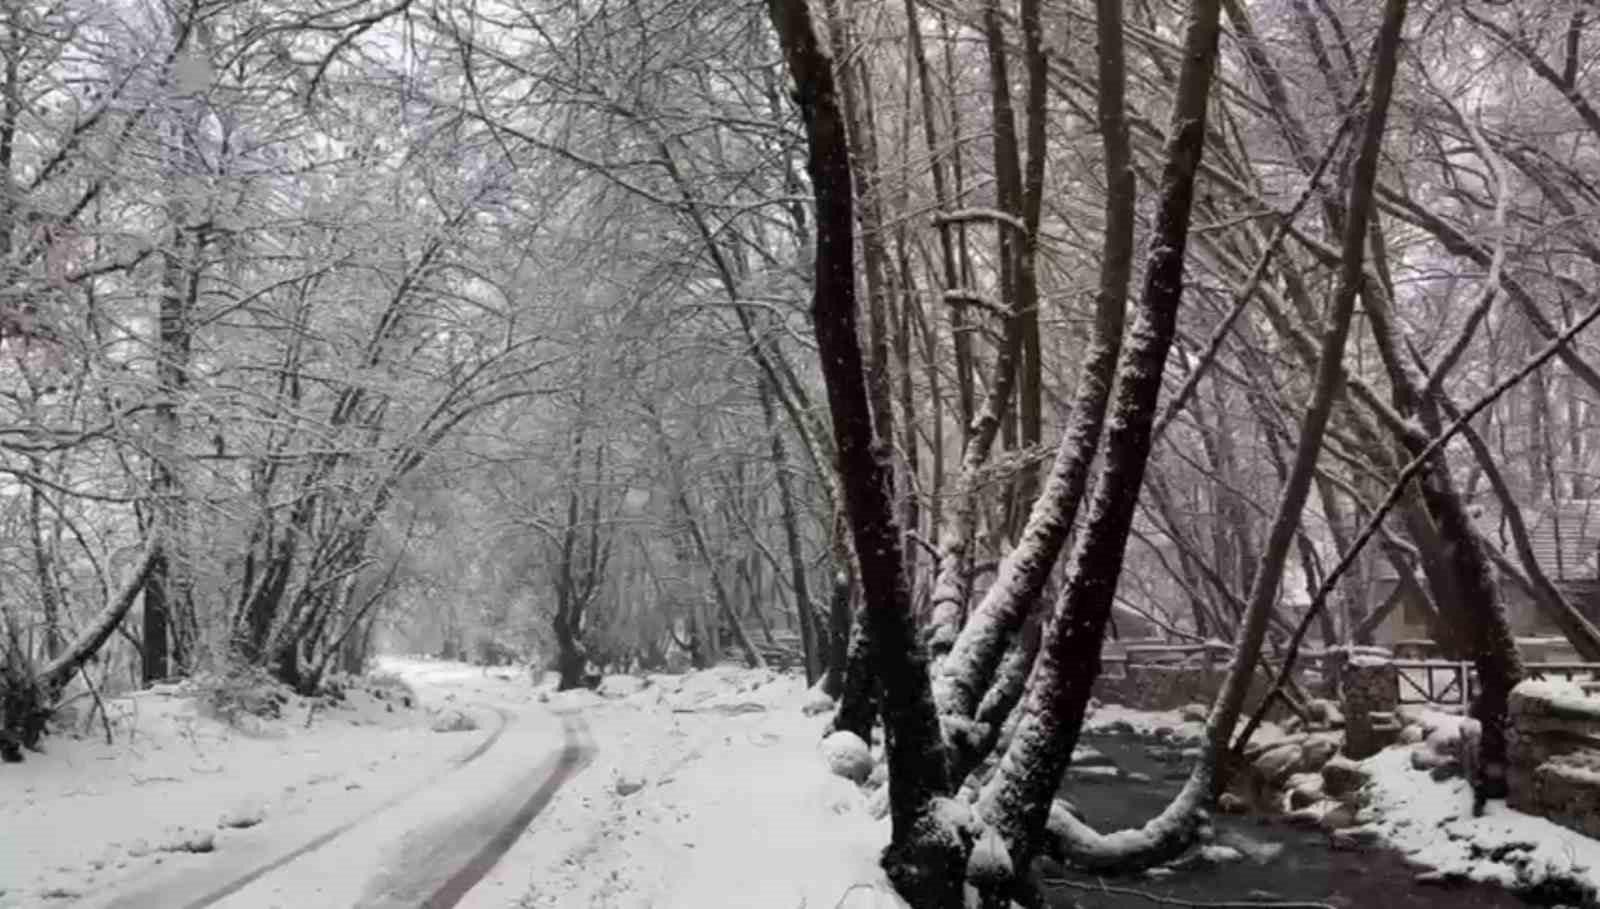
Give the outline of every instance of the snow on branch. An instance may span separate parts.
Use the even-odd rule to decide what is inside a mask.
[[[938,226],[977,222],[991,222],[1007,224],[1020,233],[1027,234],[1026,226],[1021,218],[1010,213],[995,209],[981,208],[966,208],[938,214],[933,217],[934,224]]]
[[[944,291],[943,298],[946,305],[955,306],[972,306],[986,311],[1000,318],[1008,318],[1011,314],[1010,308],[994,298],[972,289],[961,288]]]

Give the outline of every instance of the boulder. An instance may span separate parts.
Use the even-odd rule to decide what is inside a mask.
[[[1301,746],[1292,742],[1279,745],[1264,752],[1252,764],[1257,775],[1263,780],[1270,783],[1277,783],[1287,777],[1299,764],[1303,756],[1303,750]]]
[[[1348,806],[1338,805],[1324,812],[1321,822],[1323,828],[1331,832],[1356,826],[1356,812]]]
[[[1433,767],[1428,771],[1431,780],[1438,782],[1443,782],[1463,775],[1463,770],[1459,762],[1449,762]]]
[[[1317,772],[1338,752],[1339,742],[1335,739],[1325,735],[1311,736],[1302,747],[1302,756],[1297,768],[1301,772]]]
[[[875,762],[870,748],[857,734],[846,731],[839,731],[831,734],[823,740],[820,747],[830,772],[859,784],[866,782],[872,774]]]
[[[1413,769],[1420,771],[1431,771],[1437,768],[1447,767],[1454,765],[1454,770],[1459,771],[1459,761],[1454,755],[1437,750],[1431,747],[1425,742],[1423,746],[1415,749],[1411,752],[1410,761]]]
[[[1288,794],[1288,800],[1291,811],[1311,807],[1323,799],[1323,793],[1307,785],[1301,785],[1291,789]]]
[[[618,772],[614,780],[613,787],[616,794],[623,797],[631,795],[643,789],[645,785],[644,779],[636,773],[628,772]]]
[[[1372,775],[1362,765],[1342,756],[1335,756],[1322,766],[1321,772],[1324,792],[1331,797],[1342,798],[1360,789],[1370,781]]]
[[[832,711],[836,705],[834,699],[822,690],[820,683],[808,691],[802,707],[802,713],[807,716],[814,716]]]
[[[438,733],[447,733],[473,731],[478,728],[478,723],[471,715],[457,708],[452,708],[443,711],[434,718],[431,724],[431,731]]]
[[[1335,702],[1325,699],[1312,699],[1307,704],[1307,714],[1312,723],[1330,729],[1338,729],[1343,728],[1345,721],[1341,710]]]

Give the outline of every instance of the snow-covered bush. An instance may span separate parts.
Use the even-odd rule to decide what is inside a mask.
[[[186,687],[193,692],[203,714],[213,717],[232,726],[238,726],[248,717],[260,720],[281,718],[285,707],[292,701],[292,692],[262,667],[239,664],[228,664],[222,670],[203,672],[195,675]]]

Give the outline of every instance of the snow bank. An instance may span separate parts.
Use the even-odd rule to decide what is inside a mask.
[[[888,838],[888,823],[871,819],[861,790],[829,772],[818,750],[827,717],[803,712],[809,697],[801,677],[727,666],[681,676],[651,676],[652,685],[629,697],[591,704],[582,711],[598,747],[593,764],[565,787],[490,875],[461,902],[462,909],[598,906],[661,909],[703,909],[715,906],[903,907],[876,862]],[[640,785],[622,796],[613,784],[621,777]]]
[[[1510,809],[1500,802],[1489,802],[1484,817],[1472,818],[1472,795],[1468,783],[1461,779],[1434,781],[1427,772],[1412,769],[1411,748],[1390,747],[1362,763],[1373,777],[1368,789],[1369,807],[1374,816],[1371,827],[1414,863],[1438,870],[1442,875],[1495,884],[1515,890],[1526,890],[1569,880],[1590,888],[1600,887],[1600,843],[1546,820]]]
[[[416,701],[410,689],[389,682],[357,680],[344,684],[340,700],[287,698],[276,719],[251,715],[219,716],[199,685],[162,686],[105,702],[115,741],[107,746],[98,717],[77,732],[51,736],[23,764],[0,766],[0,906],[93,905],[158,872],[194,867],[235,853],[334,824],[412,788],[482,742],[495,724],[493,714],[475,716],[484,730],[441,736],[428,731],[429,713],[405,706]]]

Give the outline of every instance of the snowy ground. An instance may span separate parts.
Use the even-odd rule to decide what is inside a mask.
[[[291,702],[282,719],[233,726],[208,717],[181,691],[147,692],[111,703],[116,739],[51,737],[45,754],[0,769],[0,907],[316,907],[417,905],[441,884],[440,872],[469,863],[473,849],[549,776],[563,741],[563,717],[582,717],[587,765],[565,783],[493,869],[457,903],[466,907],[833,907],[849,894],[851,906],[896,905],[875,862],[888,828],[870,818],[858,788],[827,773],[816,749],[825,716],[804,716],[805,691],[796,677],[726,668],[681,677],[609,678],[599,692],[554,693],[525,675],[427,661],[389,661],[384,667],[414,686],[422,706],[413,711],[355,690],[344,708],[319,710],[307,728],[305,701]],[[478,722],[475,731],[434,732],[435,718],[458,709]]]
[[[408,790],[480,744],[497,724],[493,713],[480,716],[484,730],[445,735],[427,733],[427,713],[404,707],[398,689],[379,698],[367,690],[352,692],[344,708],[318,710],[306,727],[308,703],[291,702],[280,721],[259,721],[250,716],[234,726],[206,716],[195,700],[169,688],[109,701],[115,744],[106,745],[98,722],[81,738],[57,735],[45,740],[46,754],[30,754],[23,764],[0,767],[0,907],[19,907],[49,903],[95,905],[155,875],[215,862],[217,857],[255,852],[369,809]]]
[[[599,750],[592,766],[558,794],[541,822],[532,826],[491,875],[459,905],[468,909],[509,906],[686,909],[753,907],[831,909],[848,897],[851,908],[904,905],[892,896],[875,859],[888,837],[887,822],[872,821],[858,787],[827,773],[816,749],[827,715],[804,716],[804,684],[796,677],[726,667],[682,677],[658,676],[636,692],[622,680],[607,680],[600,693],[572,692],[554,697],[551,705],[583,710]]]
[[[0,770],[0,909],[77,905],[97,907],[366,907],[418,905],[499,829],[520,829],[514,818],[578,739],[584,758],[495,865],[455,904],[470,909],[600,907],[607,909],[709,909],[757,906],[784,909],[899,906],[875,860],[888,835],[887,821],[873,819],[862,789],[828,773],[817,749],[826,714],[805,715],[808,694],[796,676],[726,667],[687,676],[609,677],[598,692],[553,693],[548,679],[432,661],[392,660],[383,667],[411,685],[421,702],[415,710],[396,704],[400,689],[353,689],[345,706],[319,710],[307,726],[307,702],[292,701],[281,720],[231,725],[202,715],[193,699],[174,691],[147,692],[112,703],[117,743],[107,747],[98,736],[50,738],[48,753]],[[1373,777],[1366,814],[1372,830],[1419,865],[1455,876],[1519,887],[1549,875],[1600,883],[1600,843],[1494,804],[1485,818],[1472,819],[1466,785],[1412,769],[1408,748],[1393,748],[1365,762]],[[1201,726],[1179,713],[1148,714],[1105,706],[1089,723],[1191,737]],[[477,722],[477,729],[438,733],[438,718],[459,711]]]
[[[1446,878],[1457,877],[1523,890],[1551,881],[1571,880],[1600,889],[1600,842],[1553,823],[1512,809],[1501,802],[1489,802],[1483,817],[1472,817],[1472,797],[1468,783],[1460,778],[1436,782],[1426,771],[1413,768],[1411,754],[1421,744],[1388,748],[1363,762],[1374,778],[1367,791],[1370,808],[1378,815],[1373,825],[1385,841],[1405,854],[1410,861]],[[1434,727],[1459,723],[1459,717],[1427,712],[1426,722]]]

